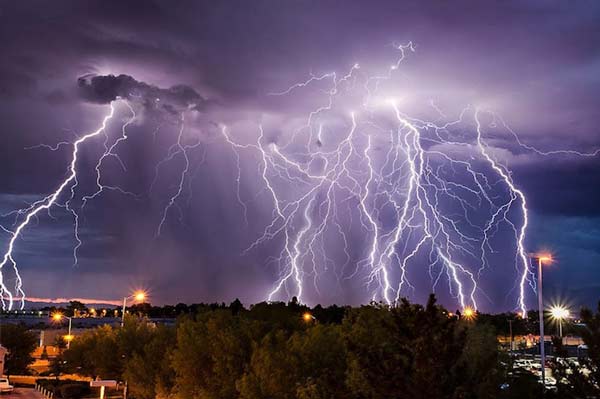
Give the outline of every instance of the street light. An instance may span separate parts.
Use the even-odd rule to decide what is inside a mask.
[[[570,314],[569,310],[565,307],[560,305],[556,305],[550,308],[550,314],[553,319],[557,321],[558,321],[559,327],[559,336],[561,339],[563,335],[562,330],[562,320],[568,318]]]
[[[537,259],[538,265],[538,282],[537,286],[538,292],[539,329],[540,337],[540,347],[541,373],[542,383],[545,390],[545,352],[544,329],[543,305],[542,282],[542,268],[544,263],[548,264],[552,262],[552,256],[549,254],[534,254],[529,257]]]
[[[67,343],[67,349],[71,348],[70,347],[70,344],[74,337],[71,333],[72,327],[72,317],[69,317],[64,315],[60,313],[56,313],[51,317],[56,321],[60,321],[65,318],[69,320],[68,329],[68,333],[64,338]]]
[[[124,325],[124,321],[126,309],[127,300],[130,299],[135,299],[135,301],[140,302],[144,301],[145,300],[147,296],[145,292],[143,291],[137,291],[132,294],[132,295],[123,298],[122,318],[121,325],[122,326]]]
[[[465,319],[470,320],[474,319],[476,315],[476,313],[474,309],[468,306],[464,308],[463,311],[462,315]]]
[[[315,321],[316,321],[316,318],[309,312],[305,312],[302,316],[303,320],[308,323],[308,322]]]

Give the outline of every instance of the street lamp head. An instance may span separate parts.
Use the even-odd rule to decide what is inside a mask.
[[[553,257],[551,253],[546,251],[542,252],[531,253],[527,255],[530,257],[530,258],[540,262],[540,263],[544,264],[544,263],[548,264],[554,261]]]
[[[309,322],[313,320],[314,318],[314,316],[310,313],[309,312],[305,312],[302,317],[305,322]]]
[[[476,314],[475,310],[472,307],[468,306],[463,309],[463,317],[467,319],[468,320],[470,320],[474,318]]]
[[[568,309],[565,307],[558,305],[551,307],[550,312],[551,316],[556,320],[563,320],[569,317],[570,313]]]
[[[540,254],[539,256],[538,254],[538,259],[543,263],[551,263],[552,261],[553,260],[551,255],[547,254]]]
[[[64,316],[62,314],[58,313],[54,313],[52,316],[53,320],[58,321],[62,320],[62,319]]]
[[[141,302],[145,300],[146,298],[146,293],[142,291],[136,291],[138,292],[134,293],[134,299],[139,302]]]

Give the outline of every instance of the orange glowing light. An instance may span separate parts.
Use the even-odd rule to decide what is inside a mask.
[[[553,260],[551,255],[545,254],[541,254],[543,255],[539,255],[538,259],[543,263],[551,263],[552,261]]]
[[[303,319],[305,322],[309,322],[313,320],[314,318],[315,317],[311,314],[307,312],[303,314]]]
[[[52,315],[52,318],[56,321],[60,321],[63,317],[63,315],[59,313],[56,313]]]
[[[134,294],[134,296],[135,300],[141,302],[145,300],[146,298],[146,293],[142,291],[139,291]]]
[[[467,319],[471,319],[475,317],[475,311],[474,309],[470,307],[466,307],[463,311],[463,317]]]

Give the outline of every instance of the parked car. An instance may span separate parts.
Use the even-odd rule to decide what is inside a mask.
[[[0,393],[11,392],[12,392],[14,388],[13,386],[9,384],[9,380],[7,378],[1,377],[0,378]]]

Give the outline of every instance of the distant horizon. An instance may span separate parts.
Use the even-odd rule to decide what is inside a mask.
[[[83,303],[86,307],[93,306],[97,307],[102,306],[113,307],[119,310],[122,306],[122,301],[104,301],[96,299],[76,298],[66,299],[68,298],[57,298],[50,301],[45,301],[46,298],[32,298],[36,300],[27,299],[24,311],[39,310],[35,305],[46,307],[50,307],[54,306],[58,308],[68,305],[70,301],[77,301]],[[237,298],[227,301],[199,302],[178,302],[162,303],[158,304],[151,301],[142,303],[148,304],[154,307],[163,307],[170,306],[174,307],[179,304],[183,304],[187,306],[200,305],[221,305],[230,306]],[[331,306],[357,308],[370,305],[373,303],[355,304],[345,304],[333,303],[325,305],[321,304],[310,305],[303,303],[299,303],[300,306],[304,306],[308,308],[313,309],[319,306],[326,308]],[[568,308],[571,314],[571,318],[578,318],[573,315],[578,315],[582,308],[586,308],[595,310],[600,300],[600,295],[597,302],[592,306],[586,305],[576,306],[570,305]],[[494,312],[477,310],[479,313],[494,315],[509,313],[519,315],[519,310],[507,310]],[[263,303],[282,303],[286,304],[291,301],[275,301],[271,302],[265,301],[261,301],[253,303],[246,303],[240,300],[241,304],[247,309],[255,305]],[[437,304],[451,312],[463,310],[446,306],[438,301]],[[538,307],[528,308],[527,312],[533,311],[537,313]],[[130,307],[141,303],[128,303],[126,307]],[[409,300],[410,304],[426,305],[423,303],[418,303]],[[87,302],[83,301],[82,299],[90,300]],[[375,304],[384,304],[380,302]]]

